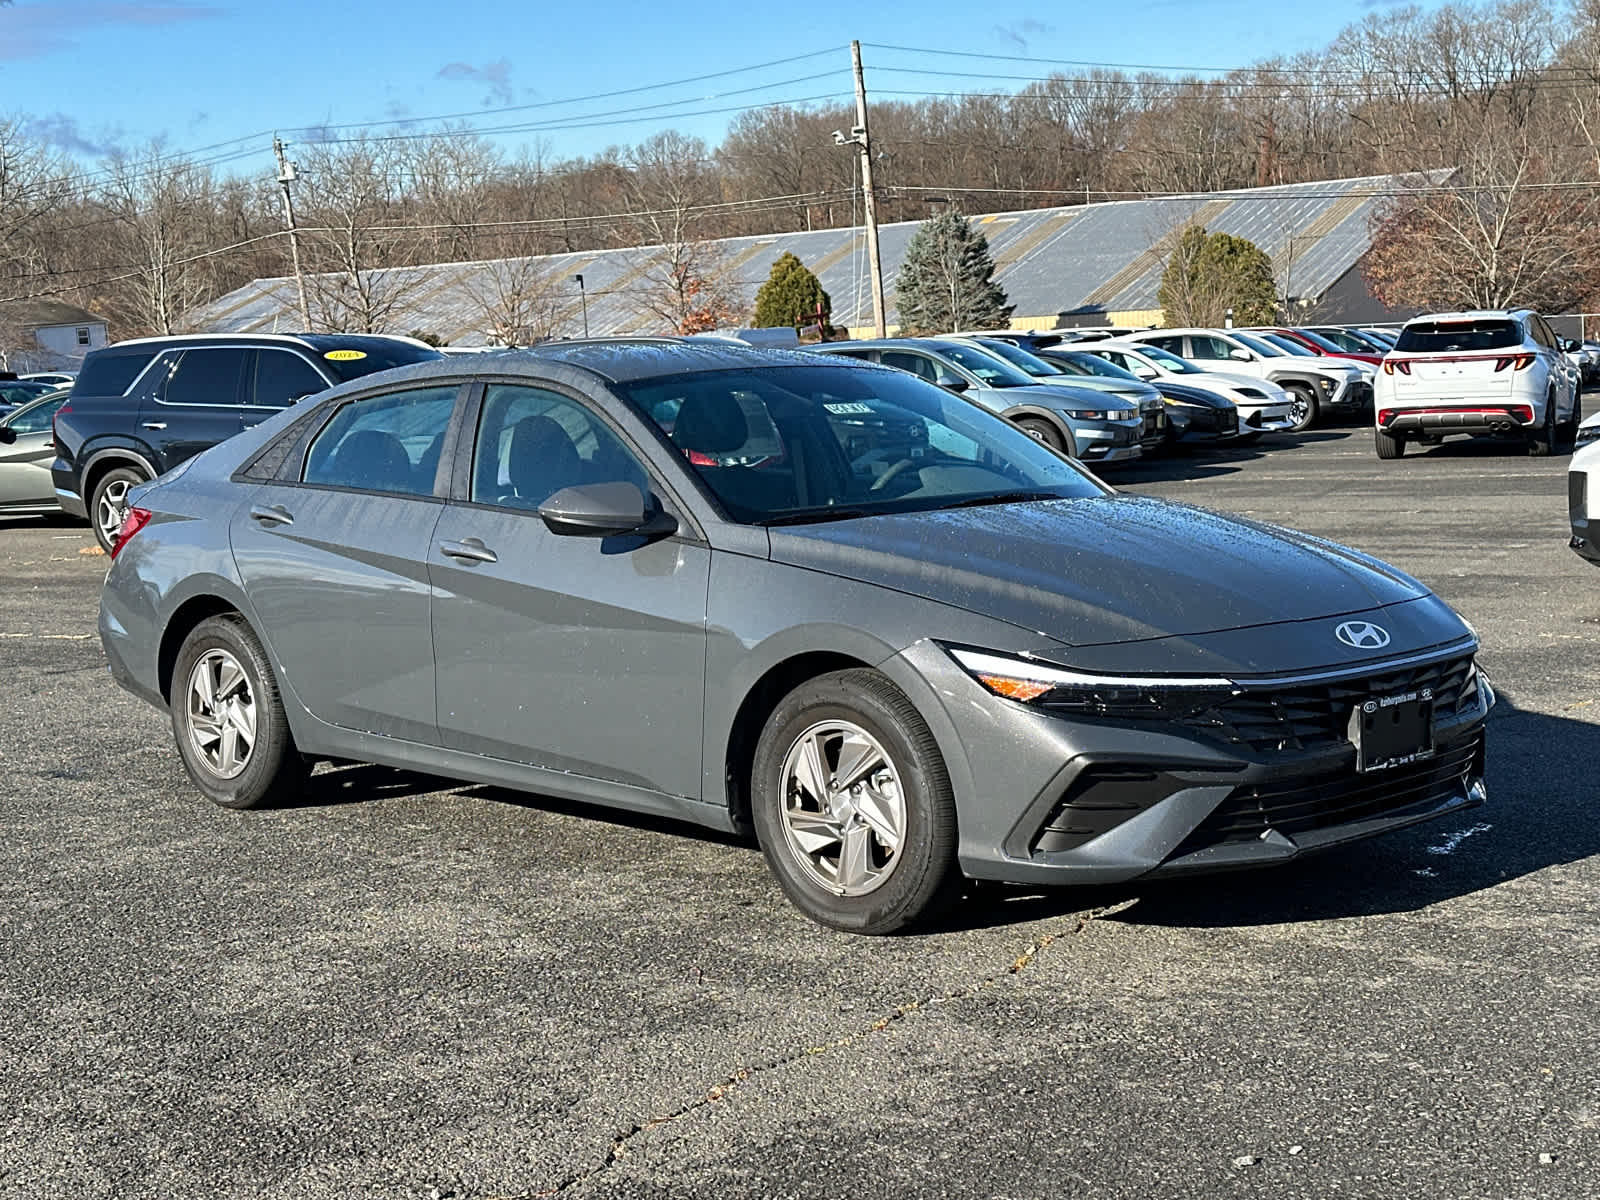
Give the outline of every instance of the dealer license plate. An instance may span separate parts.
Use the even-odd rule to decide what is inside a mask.
[[[1352,712],[1349,724],[1349,738],[1357,752],[1357,769],[1361,772],[1374,772],[1403,766],[1433,756],[1434,750],[1432,731],[1433,695],[1431,687],[1369,699],[1357,705]]]

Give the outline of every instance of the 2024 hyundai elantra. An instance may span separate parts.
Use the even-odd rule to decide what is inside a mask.
[[[638,341],[580,342],[405,368],[354,381],[233,438],[135,492],[103,594],[100,629],[116,680],[170,713],[178,748],[193,783],[217,803],[245,809],[297,794],[314,759],[363,760],[676,817],[729,831],[753,829],[782,888],[804,913],[838,929],[888,933],[932,911],[966,877],[1050,884],[1094,883],[1268,863],[1453,811],[1483,800],[1484,719],[1493,695],[1475,670],[1473,632],[1422,584],[1367,556],[1305,534],[1114,491],[1001,419],[905,372],[796,352]]]

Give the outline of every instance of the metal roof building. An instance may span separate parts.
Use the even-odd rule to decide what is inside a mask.
[[[1014,307],[1013,327],[1024,329],[1096,324],[1159,324],[1157,292],[1166,257],[1179,230],[1189,222],[1251,240],[1272,256],[1280,295],[1300,300],[1320,320],[1374,320],[1390,315],[1367,294],[1357,265],[1369,246],[1372,215],[1402,184],[1398,176],[1378,176],[1194,195],[1185,195],[978,215],[972,218],[989,240],[998,278]],[[595,335],[665,332],[662,321],[643,304],[659,249],[647,246],[506,260],[525,263],[557,303],[556,332],[570,336],[582,334],[585,302],[589,332]],[[793,252],[818,276],[832,298],[834,323],[869,333],[872,316],[864,238],[860,227],[722,239],[713,243],[720,273],[748,309],[778,255]],[[399,299],[387,322],[390,332],[427,331],[456,346],[484,345],[491,341],[485,299],[495,262],[442,263],[379,273]],[[267,332],[300,326],[292,277],[256,280],[191,314],[193,328],[217,332]],[[881,226],[881,251],[891,326],[895,279],[916,222]],[[572,280],[584,276],[584,297]]]

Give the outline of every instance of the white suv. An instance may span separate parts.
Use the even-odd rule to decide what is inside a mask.
[[[1568,476],[1569,510],[1571,537],[1569,544],[1579,555],[1594,564],[1600,565],[1600,546],[1591,541],[1591,535],[1600,536],[1600,413],[1582,423],[1577,432],[1575,452],[1570,460]]]
[[[1540,315],[1530,310],[1485,310],[1424,315],[1406,322],[1392,351],[1385,357],[1375,388],[1375,444],[1379,459],[1400,458],[1408,442],[1436,444],[1450,434],[1487,435],[1524,441],[1531,455],[1543,456],[1574,438],[1581,418],[1580,376],[1565,355],[1563,344]]]

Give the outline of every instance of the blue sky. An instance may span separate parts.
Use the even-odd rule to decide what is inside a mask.
[[[539,141],[556,157],[593,153],[671,127],[718,141],[735,106],[850,95],[848,41],[1044,59],[1225,68],[1324,45],[1345,25],[1390,6],[1382,0],[1328,0],[1320,5],[1263,4],[1258,0],[1133,0],[1120,4],[1068,0],[1025,8],[943,0],[916,3],[687,5],[616,0],[603,4],[461,0],[423,4],[408,0],[19,0],[0,10],[0,116],[21,116],[61,147],[90,162],[110,148],[164,138],[170,149],[197,149],[260,132],[257,138],[207,153],[249,152],[227,168],[252,172],[270,163],[270,130],[305,139],[304,127],[412,120],[465,112],[476,126],[544,123],[545,129],[496,135],[508,152]],[[954,90],[1015,90],[1018,81],[918,74],[915,67],[1028,76],[1049,73],[1045,62],[936,58],[866,46],[868,90],[875,95]],[[573,103],[576,99],[814,53],[814,57],[665,90]]]

